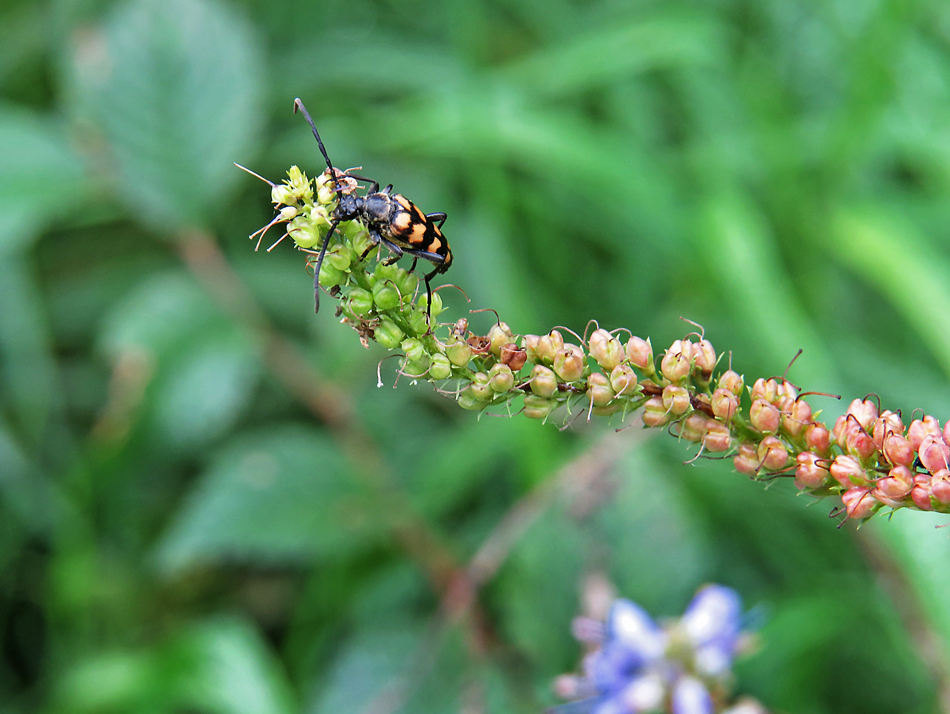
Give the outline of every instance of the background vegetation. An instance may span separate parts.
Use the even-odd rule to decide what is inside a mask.
[[[808,504],[785,482],[765,491],[715,460],[683,465],[692,453],[676,441],[579,421],[567,432],[523,419],[481,418],[406,380],[393,391],[394,362],[384,363],[377,389],[378,346],[367,350],[333,318],[330,300],[316,317],[302,257],[285,245],[255,254],[245,236],[271,219],[267,187],[231,166],[236,160],[277,181],[291,163],[317,174],[321,157],[292,100],[300,95],[314,114],[334,162],[391,183],[428,211],[444,211],[456,262],[446,277],[523,334],[565,325],[581,332],[589,319],[651,337],[658,349],[693,329],[678,317],[694,319],[748,381],[782,372],[800,347],[790,378],[803,387],[855,397],[877,392],[886,407],[948,415],[950,346],[950,5],[940,0],[574,2],[545,0],[223,2],[219,0],[6,1],[0,16],[0,713],[190,712],[243,713],[536,712],[555,702],[549,680],[575,667],[580,650],[568,632],[585,576],[604,572],[622,593],[659,615],[678,614],[702,581],[719,581],[741,591],[764,646],[740,667],[737,689],[788,712],[925,712],[949,709],[950,540],[926,514],[904,513],[857,530],[828,519],[829,503]],[[457,293],[443,291],[458,317],[468,308]],[[473,327],[487,331],[493,316],[472,315]],[[827,417],[844,405],[819,399]]]

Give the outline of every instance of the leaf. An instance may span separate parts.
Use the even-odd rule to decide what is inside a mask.
[[[7,105],[0,107],[0,225],[0,257],[13,250],[28,246],[46,227],[84,199],[86,186],[82,162],[72,149],[63,132],[52,123],[30,113]]]
[[[183,637],[179,652],[186,667],[179,674],[178,689],[181,699],[187,701],[193,710],[214,712],[218,714],[290,714],[296,711],[292,690],[280,663],[263,638],[254,628],[241,620],[217,618],[197,626]]]
[[[361,547],[374,532],[376,521],[363,492],[354,483],[338,447],[327,437],[302,426],[285,425],[238,436],[216,456],[199,480],[158,546],[157,559],[160,569],[171,576],[195,563],[234,560],[269,564],[306,561],[316,556],[341,557]]]
[[[30,441],[38,443],[42,438],[51,414],[56,409],[58,393],[57,368],[52,349],[53,338],[44,308],[42,295],[33,270],[24,256],[12,254],[0,259],[0,330],[0,377],[4,394],[15,411],[19,427]]]
[[[190,275],[180,269],[154,276],[139,285],[104,317],[98,342],[100,350],[113,359],[130,350],[144,350],[154,355],[170,354],[181,342],[190,342],[195,336],[226,324],[224,317],[213,308],[206,294]]]
[[[596,87],[613,84],[630,76],[662,68],[713,63],[723,51],[719,28],[710,18],[675,11],[651,18],[635,18],[631,21],[600,25],[595,31],[573,35],[567,41],[554,44],[504,69],[503,75],[536,93],[555,95],[569,95]]]
[[[872,209],[842,210],[834,224],[835,238],[827,244],[866,281],[880,290],[910,325],[914,326],[928,345],[946,375],[950,375],[950,285],[946,279],[950,266],[932,250],[928,250],[924,239],[914,227],[896,216]]]
[[[261,123],[259,104],[262,92],[261,59],[252,30],[233,8],[212,0],[132,0],[118,6],[104,28],[104,38],[92,35],[77,53],[74,75],[81,105],[96,119],[109,143],[120,171],[117,187],[121,196],[163,233],[189,226],[204,226],[216,210],[214,203],[225,197],[242,175],[231,164],[236,159],[247,160],[259,142]]]
[[[193,345],[167,368],[164,375],[158,381],[154,407],[154,417],[161,434],[177,449],[199,446],[221,436],[236,423],[257,384],[258,364],[250,346],[244,338],[233,331],[220,335],[212,335]]]

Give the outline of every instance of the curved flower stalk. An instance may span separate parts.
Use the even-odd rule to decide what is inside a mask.
[[[619,599],[613,602],[606,622],[584,617],[575,618],[572,628],[576,638],[590,648],[583,660],[581,675],[562,675],[555,682],[555,690],[562,698],[576,700],[549,710],[549,714],[635,714],[641,712],[668,712],[672,714],[752,714],[766,711],[758,703],[747,699],[729,704],[732,661],[749,643],[740,631],[741,601],[735,590],[719,585],[707,585],[699,590],[682,617],[659,626],[642,608],[629,600]]]
[[[465,317],[453,323],[436,323],[444,308],[437,292],[432,295],[431,322],[426,315],[426,296],[414,274],[380,259],[367,230],[356,221],[341,223],[320,270],[319,284],[339,301],[336,314],[356,331],[365,347],[371,339],[390,350],[401,349],[400,374],[432,382],[441,393],[453,397],[462,408],[479,412],[493,406],[539,420],[602,416],[639,414],[646,428],[665,427],[684,440],[699,445],[701,455],[732,456],[735,469],[758,481],[791,476],[800,490],[819,497],[838,496],[843,504],[831,513],[862,521],[879,512],[905,508],[950,513],[950,422],[942,430],[937,419],[927,414],[905,426],[901,414],[884,410],[868,399],[854,401],[829,430],[795,385],[783,378],[758,379],[747,389],[744,377],[730,369],[718,369],[719,357],[711,342],[694,333],[674,342],[656,358],[650,340],[600,329],[582,337],[565,330],[578,341],[571,344],[557,328],[544,335],[517,335],[500,319],[485,335],[473,334]],[[312,180],[294,165],[280,185],[268,182],[278,214],[272,222],[250,237],[262,236],[274,225],[283,224],[287,230],[270,248],[289,236],[300,249],[313,253],[323,243],[337,199],[328,171]],[[337,170],[337,182],[343,194],[358,190],[357,182]]]

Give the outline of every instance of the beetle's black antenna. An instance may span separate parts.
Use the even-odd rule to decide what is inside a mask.
[[[329,158],[326,150],[320,136],[310,115],[300,98],[295,98],[294,103],[294,114],[299,110],[303,114],[310,127],[317,142],[322,155],[325,159],[332,179],[336,186],[336,172]]]

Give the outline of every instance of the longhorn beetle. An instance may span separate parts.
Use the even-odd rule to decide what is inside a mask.
[[[333,167],[313,120],[301,100],[296,97],[293,112],[301,111],[310,126],[327,165],[334,189],[338,196],[338,202],[331,214],[330,228],[319,251],[314,274],[315,311],[319,311],[320,286],[319,273],[331,237],[341,222],[355,220],[364,225],[369,233],[373,245],[360,257],[361,261],[373,246],[383,243],[393,254],[384,263],[388,265],[394,263],[404,254],[411,254],[414,259],[410,272],[414,270],[418,257],[433,262],[436,268],[424,276],[427,294],[427,320],[431,313],[432,290],[429,283],[435,275],[446,272],[452,263],[453,257],[447,241],[440,230],[447,217],[445,213],[424,214],[410,201],[402,195],[391,193],[393,188],[391,184],[380,190],[378,181],[340,171]],[[344,193],[338,182],[338,176],[345,176],[371,184],[365,196]]]

